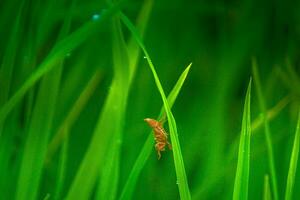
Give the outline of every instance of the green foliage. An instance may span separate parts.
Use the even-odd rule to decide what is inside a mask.
[[[275,1],[270,7],[269,2],[256,0],[226,1],[161,1],[147,0],[141,1],[125,0],[89,1],[25,0],[1,0],[0,5],[0,126],[0,199],[32,200],[37,199],[109,199],[113,200],[146,199],[300,199],[298,166],[300,116],[299,111],[300,93],[299,58],[300,46],[299,15],[300,2]],[[143,119],[149,117],[159,120],[166,118],[164,129],[169,134],[173,149],[162,153],[162,158],[158,160],[153,133]],[[249,76],[253,77],[254,90],[251,94],[251,117],[250,112],[250,83],[245,97]]]

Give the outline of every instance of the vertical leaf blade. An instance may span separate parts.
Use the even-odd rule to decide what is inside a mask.
[[[291,155],[290,163],[287,180],[286,191],[285,196],[285,200],[289,200],[292,199],[293,191],[295,180],[297,165],[299,155],[300,137],[300,109],[299,111],[297,125],[295,136],[293,144],[293,147]]]
[[[234,186],[233,199],[236,200],[244,200],[248,199],[248,184],[249,180],[250,158],[250,147],[251,129],[250,108],[251,86],[251,80],[250,80],[246,95],[245,101],[244,108],[242,123],[242,128],[241,132],[239,148],[238,157],[238,161]]]

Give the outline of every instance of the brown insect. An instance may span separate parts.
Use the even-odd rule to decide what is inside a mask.
[[[143,120],[148,123],[148,124],[153,130],[154,134],[154,138],[156,142],[155,147],[156,150],[158,155],[158,159],[162,158],[161,157],[161,151],[165,151],[165,147],[167,144],[170,150],[172,149],[171,145],[168,141],[168,135],[164,129],[163,126],[163,122],[161,121],[157,121],[153,119],[149,118],[147,118]]]

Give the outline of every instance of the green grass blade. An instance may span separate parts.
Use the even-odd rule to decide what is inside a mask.
[[[299,110],[297,126],[294,140],[292,152],[290,160],[290,164],[288,173],[286,189],[285,196],[285,200],[291,200],[293,195],[293,191],[295,180],[296,175],[297,163],[299,155],[300,137],[300,110]]]
[[[183,199],[191,199],[188,183],[185,171],[184,164],[182,156],[178,137],[176,124],[175,119],[172,113],[163,89],[153,64],[147,51],[144,45],[143,44],[142,40],[135,27],[125,15],[121,13],[120,15],[122,20],[127,27],[133,35],[143,51],[148,62],[150,68],[154,77],[155,82],[162,99],[166,113],[169,124],[169,128],[172,146],[173,146],[173,154],[175,166],[175,169],[177,177],[177,181],[179,190],[180,198]]]
[[[132,199],[132,196],[139,176],[144,166],[150,155],[153,150],[153,147],[154,143],[152,131],[149,134],[147,139],[134,164],[127,180],[121,194],[120,199],[123,200],[127,200]],[[190,68],[192,64],[189,64],[189,66],[183,72],[174,86],[168,97],[168,102],[171,109],[176,99],[184,83],[189,72]],[[158,118],[159,119],[163,116],[164,108],[163,106],[159,115]]]
[[[116,194],[119,177],[120,150],[120,145],[118,144],[112,147],[107,156],[106,164],[103,170],[98,189],[96,199],[115,199],[117,194]],[[115,56],[115,58],[123,58],[128,55],[129,60],[128,64],[129,64],[129,80],[128,90],[134,77],[138,61],[139,56],[141,51],[139,47],[132,36],[127,46],[124,41],[123,35],[119,34],[115,34],[115,37],[119,37],[118,43],[115,42],[113,46],[113,53],[119,52],[127,55],[124,56]],[[145,31],[146,27],[150,14],[152,8],[153,0],[146,0],[141,10],[138,18],[137,25],[142,35]],[[119,59],[113,61],[117,65],[123,65],[128,61],[123,61]],[[117,141],[122,141],[122,135],[118,134],[115,139]],[[121,33],[121,27],[119,23],[115,28],[115,33],[118,28]]]
[[[269,180],[269,176],[267,175],[265,175],[264,180],[264,187],[263,200],[269,200],[273,199],[270,197],[272,196],[271,193],[270,185]]]
[[[233,199],[236,200],[243,200],[248,199],[248,184],[249,180],[250,158],[250,150],[251,128],[251,119],[250,110],[251,84],[251,80],[250,80],[246,95],[243,114],[242,127],[240,139],[238,158],[234,187],[233,195]]]
[[[96,32],[100,25],[109,17],[115,13],[119,6],[117,5],[111,8],[110,8],[105,12],[103,14],[99,20],[95,21],[88,22],[68,36],[63,39],[55,45],[53,49],[41,64],[38,66],[36,71],[28,78],[11,98],[1,107],[0,112],[0,125],[10,112],[21,100],[26,93],[38,80],[52,69],[58,64],[58,61],[65,57],[69,52],[73,50],[81,44],[91,35]]]
[[[261,85],[258,71],[256,61],[253,59],[252,67],[254,79],[254,81],[256,88],[259,103],[261,112],[262,114],[264,125],[264,129],[266,141],[268,155],[269,167],[271,178],[271,184],[274,197],[275,200],[278,200],[279,197],[278,190],[277,178],[275,166],[275,162],[273,149],[272,142],[271,134],[270,130],[269,121],[267,117],[267,110],[265,100],[263,94]]]
[[[103,199],[112,200],[116,198],[116,195],[119,178],[120,156],[120,150],[122,138],[122,121],[124,121],[124,112],[122,115],[119,122],[114,122],[114,126],[116,123],[120,124],[119,131],[110,134],[113,139],[113,142],[107,154],[105,161],[106,164],[104,165],[103,170],[101,174],[99,186],[97,191],[97,195],[96,199]],[[120,78],[124,80],[123,88],[124,92],[123,106],[122,111],[125,112],[130,83],[130,75],[127,45],[126,44],[123,35],[121,27],[120,19],[116,17],[113,21],[112,34],[113,32],[113,62],[115,70],[115,75],[119,74]]]

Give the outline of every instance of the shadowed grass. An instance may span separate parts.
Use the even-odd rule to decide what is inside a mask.
[[[27,139],[25,143],[24,152],[21,163],[19,177],[17,185],[16,199],[21,200],[33,200],[37,198],[44,160],[45,158],[48,140],[52,126],[56,101],[64,62],[62,58],[57,62],[57,66],[50,71],[42,80],[39,90],[37,94],[37,99],[33,110],[32,117],[29,127]],[[66,15],[64,23],[59,34],[58,39],[65,37],[69,31],[71,24],[72,15],[71,14],[74,8],[74,0],[69,11]]]
[[[298,113],[298,118],[296,130],[295,135],[292,152],[291,154],[290,163],[287,180],[286,190],[285,195],[285,200],[291,200],[293,195],[293,191],[295,180],[297,167],[297,163],[299,155],[300,137],[300,109]]]
[[[153,64],[147,51],[143,43],[141,38],[138,33],[136,29],[127,17],[122,13],[120,13],[121,18],[124,23],[133,35],[139,45],[144,53],[147,60],[150,68],[154,77],[155,82],[158,90],[161,96],[164,106],[168,121],[171,140],[172,145],[173,149],[173,154],[176,174],[177,178],[177,182],[179,190],[180,198],[185,200],[186,199],[191,199],[189,188],[185,171],[184,164],[182,156],[178,137],[176,124],[175,119],[172,113],[163,89]]]
[[[264,129],[266,141],[268,155],[269,167],[271,178],[271,184],[274,197],[274,200],[278,200],[279,197],[278,190],[277,178],[275,166],[275,162],[271,134],[270,130],[269,121],[267,117],[267,109],[265,101],[263,94],[261,85],[258,71],[256,61],[254,58],[252,61],[252,68],[254,79],[254,81],[256,88],[259,104],[262,115],[262,116],[264,123]]]
[[[250,80],[246,95],[243,114],[242,127],[240,139],[238,158],[234,187],[233,195],[233,199],[236,200],[244,200],[248,199],[248,190],[249,180],[250,158],[250,150],[251,128],[251,123],[250,106],[251,98],[250,100],[251,94],[251,80]]]
[[[119,6],[120,5],[115,6],[108,9],[102,14],[100,19],[96,21],[90,21],[86,23],[71,34],[62,39],[54,46],[52,50],[49,54],[33,73],[22,85],[12,97],[1,107],[0,112],[0,124],[2,124],[5,119],[14,107],[18,104],[29,89],[43,76],[53,69],[59,62],[62,59],[71,51],[73,50],[81,44],[91,35],[97,32],[100,24],[105,20],[115,13]]]

